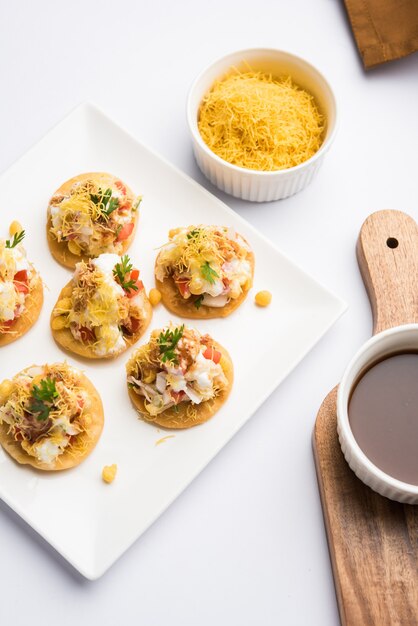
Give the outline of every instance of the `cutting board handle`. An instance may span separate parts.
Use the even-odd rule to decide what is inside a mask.
[[[357,244],[357,257],[362,276],[368,293],[372,308],[374,326],[373,330],[374,334],[395,326],[409,323],[418,322],[418,226],[414,219],[401,211],[389,210],[383,210],[371,214],[365,221],[361,229]]]

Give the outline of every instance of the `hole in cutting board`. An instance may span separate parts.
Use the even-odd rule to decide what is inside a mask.
[[[389,237],[386,242],[387,246],[392,249],[394,249],[398,247],[399,243],[397,239],[395,238]]]

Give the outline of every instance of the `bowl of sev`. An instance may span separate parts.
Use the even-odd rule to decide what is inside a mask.
[[[336,101],[330,85],[320,72],[306,61],[290,53],[274,49],[257,49],[234,52],[214,62],[197,77],[190,90],[187,103],[187,116],[196,160],[203,174],[218,188],[236,197],[255,202],[273,201],[288,197],[304,189],[313,179],[334,139],[336,128]]]

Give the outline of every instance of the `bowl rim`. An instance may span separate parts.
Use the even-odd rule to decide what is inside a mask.
[[[328,150],[334,140],[337,130],[339,118],[337,100],[334,92],[330,84],[321,71],[304,58],[287,51],[276,48],[266,47],[261,48],[253,47],[231,52],[216,59],[201,70],[192,83],[189,89],[186,104],[186,113],[187,123],[192,136],[199,146],[206,154],[220,165],[234,172],[248,176],[259,176],[267,178],[284,176],[295,173],[310,165],[323,156]],[[322,80],[329,94],[334,110],[334,120],[333,125],[329,134],[325,139],[317,152],[304,162],[290,168],[267,171],[251,169],[235,165],[221,158],[207,146],[199,132],[197,122],[197,115],[198,109],[195,111],[191,104],[192,98],[199,82],[208,72],[218,64],[222,62],[227,62],[229,58],[254,52],[261,53],[272,53],[285,56],[297,61],[309,71],[318,77]]]
[[[384,341],[388,336],[406,333],[412,331],[418,332],[418,323],[411,323],[393,327],[385,330],[373,336],[364,343],[352,358],[346,367],[337,391],[337,421],[338,433],[341,447],[345,445],[355,459],[357,466],[361,466],[369,475],[372,475],[382,483],[400,492],[404,495],[418,496],[418,485],[402,481],[387,473],[374,464],[370,459],[363,451],[355,438],[350,425],[348,414],[348,399],[357,377],[360,373],[358,362],[363,355],[373,349],[375,345]],[[354,372],[353,384],[348,385],[348,380]],[[355,471],[355,472],[364,483],[363,478]],[[346,454],[343,449],[344,455],[348,461]]]

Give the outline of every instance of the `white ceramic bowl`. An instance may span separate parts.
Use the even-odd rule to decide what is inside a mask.
[[[348,404],[353,387],[369,366],[387,356],[396,352],[414,351],[418,350],[418,324],[409,324],[392,328],[377,334],[364,344],[350,362],[344,374],[338,390],[337,401],[337,419],[339,440],[345,457],[350,467],[363,482],[381,495],[400,502],[414,504],[418,504],[418,486],[405,483],[387,474],[372,463],[359,446],[351,429],[348,416]]]
[[[195,80],[190,90],[187,103],[187,117],[192,139],[194,152],[198,165],[206,177],[220,189],[234,196],[247,200],[260,202],[278,200],[292,195],[302,190],[310,183],[323,161],[325,155],[331,146],[336,130],[337,109],[334,94],[328,82],[318,70],[306,61],[290,53],[274,49],[257,48],[238,51],[221,58],[204,70]],[[290,75],[299,86],[305,89],[313,95],[321,111],[325,115],[327,124],[324,142],[315,155],[305,162],[292,168],[267,172],[243,168],[229,163],[212,152],[202,139],[198,129],[198,113],[201,101],[216,80],[226,74],[232,66],[243,70],[248,69],[248,63],[253,70],[279,75]]]

